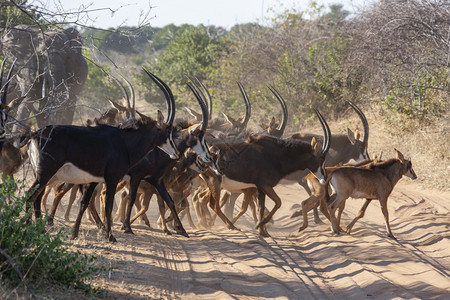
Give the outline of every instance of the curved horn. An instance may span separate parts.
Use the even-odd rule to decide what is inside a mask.
[[[189,87],[194,94],[197,100],[201,107],[202,113],[202,123],[201,130],[204,131],[206,130],[208,123],[208,113],[206,105],[203,99],[200,95],[200,93],[196,88],[192,82],[187,82],[188,87]]]
[[[314,110],[322,126],[324,133],[324,139],[321,152],[325,155],[326,155],[330,147],[331,137],[331,131],[327,123],[321,114],[318,110],[314,108]]]
[[[143,67],[143,69],[152,80],[154,81],[164,94],[167,101],[168,111],[168,115],[165,121],[171,125],[172,125],[174,120],[175,114],[175,104],[174,97],[171,90],[170,89],[162,80],[155,75],[150,72]]]
[[[269,85],[268,86],[268,87],[270,90],[275,96],[279,102],[282,108],[282,116],[281,123],[278,128],[278,129],[281,133],[281,136],[284,132],[285,128],[287,124],[288,117],[288,113],[287,106],[285,101],[279,93],[273,86]]]
[[[206,95],[207,97],[207,101],[203,101],[206,103],[208,111],[208,119],[211,120],[212,116],[212,99],[208,89],[204,86],[204,85],[198,78],[194,76],[194,78],[200,86],[203,91]]]
[[[247,94],[242,84],[238,81],[237,82],[239,88],[243,97],[246,110],[244,118],[241,123],[242,124],[246,126],[250,118],[251,112],[251,105]]]
[[[122,92],[124,96],[127,101],[128,108],[132,108],[130,106],[130,101],[129,96],[125,88],[121,82],[115,77],[109,73],[104,69],[102,68],[101,70],[117,84]],[[123,76],[119,74],[119,77],[120,75],[123,79]]]
[[[103,70],[107,76],[108,76],[118,85],[124,96],[127,102],[127,105],[128,109],[131,109],[130,103],[130,99],[128,94],[124,86],[121,81],[117,79],[117,78],[110,74],[105,70],[103,68]],[[126,111],[126,115],[128,119],[130,116],[128,111]],[[120,73],[119,75],[121,76]],[[134,112],[133,115],[134,117]]]
[[[356,112],[360,118],[363,125],[364,132],[363,139],[363,143],[367,149],[368,144],[369,132],[369,126],[366,118],[364,114],[361,109],[352,102],[347,100],[345,100]]]
[[[123,76],[120,73],[119,75],[126,83],[130,91],[131,99],[132,107],[131,105],[132,113],[132,117],[134,120],[135,116],[135,92],[133,87],[129,81]],[[130,100],[127,96],[127,102],[130,109]]]

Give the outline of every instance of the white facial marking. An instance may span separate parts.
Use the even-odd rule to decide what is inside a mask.
[[[199,141],[197,141],[197,142],[192,148],[197,155],[201,158],[203,162],[207,163],[211,161],[210,154],[205,144],[204,138],[203,138]]]
[[[178,159],[179,157],[177,149],[176,151],[175,143],[174,143],[172,138],[172,134],[169,135],[171,136],[169,136],[164,144],[158,146],[158,148],[159,148],[169,155],[171,159]]]

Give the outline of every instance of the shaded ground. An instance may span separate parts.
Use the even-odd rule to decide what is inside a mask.
[[[447,299],[450,292],[450,222],[449,207],[450,193],[424,189],[404,178],[397,185],[388,202],[392,229],[398,240],[393,240],[386,237],[384,221],[377,200],[371,203],[364,218],[356,223],[351,235],[342,234],[338,236],[332,233],[328,225],[316,225],[310,217],[310,226],[303,233],[297,233],[302,220],[289,217],[307,195],[295,185],[280,185],[276,189],[283,200],[282,208],[274,215],[275,223],[268,228],[273,238],[262,238],[258,236],[249,213],[236,222],[241,231],[229,231],[218,218],[212,230],[191,229],[184,220],[190,239],[176,235],[166,236],[156,226],[157,212],[156,205],[151,207],[149,215],[153,230],[136,223],[134,236],[121,233],[119,226],[115,225],[114,230],[118,243],[113,244],[104,242],[103,237],[89,222],[83,223],[80,239],[76,243],[76,248],[97,255],[101,261],[112,268],[96,278],[95,283],[107,292],[102,296],[111,299],[257,299],[261,298],[280,299],[380,299],[397,298]],[[349,199],[343,218],[343,224],[349,223],[364,201]],[[82,296],[49,291],[40,294],[66,299],[77,298]],[[59,220],[59,225],[72,225]]]

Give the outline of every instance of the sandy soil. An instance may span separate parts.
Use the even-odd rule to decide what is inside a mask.
[[[140,224],[134,225],[135,236],[121,233],[119,225],[114,225],[114,233],[119,242],[112,244],[104,241],[103,237],[93,225],[87,221],[83,222],[80,237],[75,243],[75,247],[87,253],[95,254],[109,269],[101,274],[93,281],[105,291],[104,297],[110,299],[343,299],[448,299],[450,294],[450,192],[425,189],[404,177],[395,188],[388,202],[392,229],[398,240],[387,239],[383,217],[377,201],[371,203],[364,218],[357,222],[351,235],[331,233],[330,226],[314,224],[311,213],[310,225],[305,231],[298,233],[301,222],[300,218],[290,219],[292,212],[300,207],[300,201],[306,198],[306,193],[294,184],[280,185],[276,188],[284,203],[274,217],[274,223],[268,228],[271,238],[262,238],[258,236],[250,213],[245,214],[236,224],[242,231],[229,231],[218,218],[213,228],[208,230],[190,228],[186,219],[182,220],[191,238],[175,235],[167,236],[156,226],[157,212],[156,203],[152,203],[151,210],[148,214],[153,229]],[[344,226],[354,217],[362,204],[362,200],[349,199],[343,217]],[[58,294],[62,298],[79,298],[79,295]],[[59,219],[56,226],[68,226],[72,224]],[[60,209],[59,216],[64,215]]]

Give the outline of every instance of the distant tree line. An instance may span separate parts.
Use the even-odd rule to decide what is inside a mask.
[[[252,23],[236,25],[229,30],[216,26],[169,25],[159,28],[146,26],[138,28],[124,27],[101,30],[81,28],[85,43],[86,55],[93,61],[83,96],[95,98],[120,94],[119,90],[97,66],[103,66],[107,71],[123,73],[138,90],[138,96],[153,102],[162,98],[141,70],[142,66],[147,67],[167,82],[174,91],[178,102],[183,103],[195,100],[187,91],[185,83],[192,76],[199,78],[209,89],[214,100],[215,111],[242,112],[243,106],[236,81],[242,82],[247,89],[256,111],[263,117],[271,113],[276,105],[265,85],[272,84],[288,102],[290,114],[290,124],[302,123],[313,117],[313,107],[318,107],[324,114],[338,116],[346,112],[345,100],[351,100],[363,106],[376,106],[382,109],[387,120],[394,115],[422,122],[431,122],[448,114],[450,99],[450,2],[446,0],[413,0],[409,1],[379,0],[355,14],[350,14],[339,3],[326,8],[312,3],[309,8],[303,11],[292,9],[281,12],[267,27]],[[5,9],[2,5],[2,15]]]

